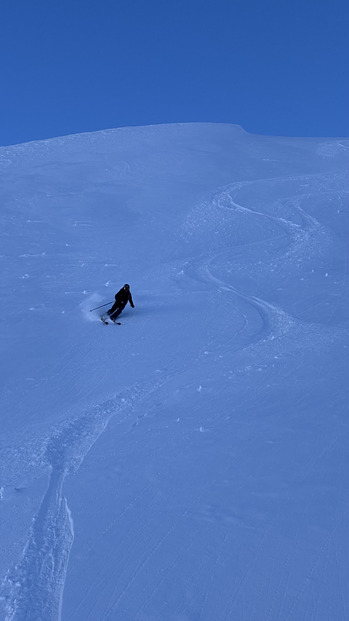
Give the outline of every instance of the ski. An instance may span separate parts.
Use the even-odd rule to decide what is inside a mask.
[[[102,322],[106,325],[109,325],[110,322],[106,321],[104,317],[103,316],[100,318]],[[121,322],[111,321],[111,323],[113,323],[117,325],[121,325]]]

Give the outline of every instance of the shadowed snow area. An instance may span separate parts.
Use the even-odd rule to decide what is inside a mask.
[[[349,526],[348,371],[349,139],[281,139],[250,135],[236,125],[182,124],[110,130],[0,148],[1,247],[0,252],[2,303],[1,324],[0,547],[0,619],[16,621],[349,621]],[[126,306],[118,325],[104,325],[92,308],[110,302],[124,283],[130,283],[135,307]]]

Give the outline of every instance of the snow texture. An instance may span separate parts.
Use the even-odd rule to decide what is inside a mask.
[[[0,619],[15,621],[349,621],[349,576],[348,323],[349,139],[290,139],[249,135],[237,126],[206,124],[178,125],[120,129],[72,136],[0,149],[2,311],[1,315],[0,556]],[[113,301],[114,294],[126,281],[130,284],[136,309],[127,306],[120,318],[122,326],[103,325],[93,307]]]

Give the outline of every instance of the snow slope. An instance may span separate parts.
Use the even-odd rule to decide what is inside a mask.
[[[348,249],[349,215],[348,194],[349,140],[272,138],[249,135],[236,125],[190,124],[120,129],[0,148],[2,314],[1,318],[0,555],[0,619],[24,621],[349,621],[348,381]],[[124,310],[120,326],[104,326],[91,308],[110,301],[125,281],[130,283],[135,305]]]

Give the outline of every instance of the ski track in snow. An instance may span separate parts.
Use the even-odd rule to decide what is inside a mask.
[[[149,386],[131,386],[123,395],[112,398],[58,429],[44,441],[43,454],[44,463],[48,465],[51,471],[48,487],[38,512],[34,518],[27,542],[20,562],[7,573],[0,587],[0,596],[6,603],[6,621],[31,621],[35,620],[54,621],[61,618],[62,598],[70,551],[74,537],[73,519],[62,490],[66,476],[77,471],[90,449],[106,428],[109,420],[117,414],[125,412],[118,422],[122,422],[129,417],[133,405],[156,388],[153,383]]]
[[[266,271],[270,268],[269,262],[273,264],[273,270],[280,271],[286,266],[298,270],[301,257],[321,254],[323,247],[327,247],[331,241],[331,233],[313,217],[306,212],[302,205],[312,195],[308,193],[286,199],[289,206],[301,223],[283,217],[273,216],[258,209],[244,206],[238,202],[240,190],[270,183],[277,185],[291,181],[306,185],[311,181],[318,181],[319,185],[323,181],[323,177],[318,175],[302,175],[297,177],[285,177],[259,180],[250,182],[237,182],[222,189],[203,205],[198,206],[190,217],[189,229],[195,228],[203,221],[222,219],[222,212],[243,214],[251,222],[258,220],[271,221],[285,235],[288,241],[285,250],[280,253],[276,260],[274,251],[270,259],[263,257],[262,269]],[[291,329],[297,329],[299,338],[304,338],[306,332],[314,332],[309,325],[303,324],[279,307],[254,295],[249,295],[226,280],[227,273],[223,278],[217,275],[216,263],[223,258],[229,258],[229,252],[235,249],[226,247],[205,259],[188,261],[184,269],[188,276],[213,285],[216,289],[230,292],[245,303],[260,317],[262,325],[254,335],[249,335],[245,348],[249,348],[260,342],[264,343],[268,340],[273,340],[288,333]],[[266,249],[270,240],[255,242]],[[244,316],[243,331],[248,327],[248,319]],[[315,192],[315,196],[324,189],[320,188]],[[232,221],[228,220],[230,227],[234,228]],[[198,224],[194,224],[197,217]]]

